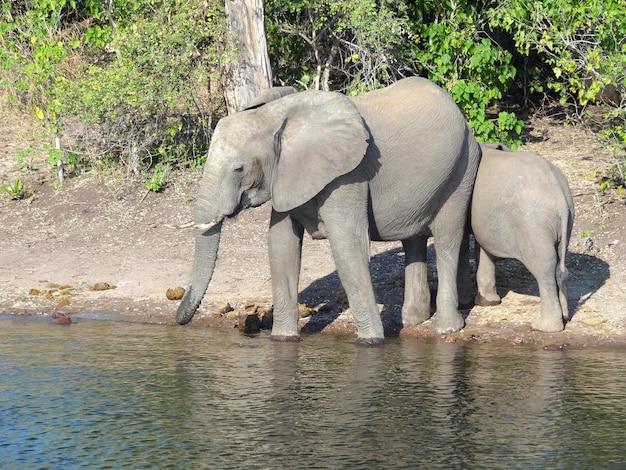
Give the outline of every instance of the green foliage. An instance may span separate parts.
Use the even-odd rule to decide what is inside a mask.
[[[26,195],[23,188],[23,184],[22,180],[18,178],[13,184],[4,186],[0,186],[0,191],[6,192],[13,200],[17,200],[21,199]]]
[[[161,191],[165,185],[165,179],[167,174],[169,170],[169,166],[159,163],[154,167],[152,176],[148,177],[144,175],[145,184],[146,188],[150,191],[157,192]]]
[[[57,166],[59,162],[63,162],[63,151],[59,148],[53,148],[49,150],[48,155],[48,160],[51,165],[56,169]]]
[[[570,121],[587,126],[616,156],[616,165],[606,172],[611,189],[625,187],[626,154],[626,0],[510,0],[495,2],[488,0],[423,0],[280,0],[265,3],[268,47],[276,83],[299,84],[301,88],[335,89],[354,95],[384,86],[404,76],[425,75],[446,89],[460,106],[479,140],[503,142],[514,148],[519,144],[524,123],[513,113],[538,94],[554,96],[567,106]],[[32,111],[55,137],[61,138],[65,166],[77,174],[80,166],[122,163],[138,176],[159,165],[197,168],[203,164],[214,119],[222,114],[222,67],[232,54],[226,48],[223,0],[32,0],[0,3],[0,97],[13,106]]]
[[[17,155],[17,161],[21,168],[25,171],[30,171],[34,169],[32,162],[32,158],[35,152],[31,149],[26,149],[18,152]]]
[[[10,102],[32,109],[36,116],[76,154],[81,152],[95,161],[103,155],[121,161],[136,173],[166,155],[170,162],[185,165],[188,158],[193,162],[206,152],[212,119],[220,107],[211,93],[211,83],[221,85],[221,80],[217,74],[225,59],[223,6],[220,0],[118,0],[114,2],[95,0],[36,0],[17,6],[4,3],[0,8],[0,83],[7,91],[4,97]],[[83,133],[73,140],[77,128]]]
[[[511,112],[501,112],[492,118],[487,112],[488,108],[497,105],[511,85],[516,76],[516,69],[511,63],[512,53],[503,49],[491,39],[485,36],[485,18],[475,6],[476,2],[461,1],[426,4],[411,24],[413,41],[408,47],[418,73],[425,75],[448,91],[463,110],[478,139],[482,141],[500,141],[514,148],[520,144],[519,137],[524,123]]]
[[[275,77],[281,82],[297,82],[307,88],[328,88],[345,90],[349,94],[357,94],[384,86],[406,75],[425,75],[447,90],[464,111],[479,140],[499,140],[513,147],[518,145],[523,123],[512,114],[503,112],[490,117],[487,110],[497,105],[516,76],[516,69],[511,64],[511,53],[498,46],[483,32],[486,19],[476,8],[476,2],[465,1],[416,4],[412,2],[373,2],[369,0],[333,1],[280,0],[267,6],[269,46]]]
[[[400,47],[405,21],[403,16],[404,2],[373,2],[369,0],[281,0],[274,2],[266,2],[268,42],[274,76],[280,82],[298,83],[305,88],[344,90],[351,95],[389,84],[400,76],[396,50]]]
[[[536,75],[544,79],[547,87],[556,91],[564,102],[572,98],[583,105],[594,99],[608,85],[624,79],[623,72],[626,65],[626,45],[623,40],[626,35],[626,0],[548,0],[534,3],[534,8],[529,9],[525,0],[511,0],[500,4],[490,12],[491,25],[512,33],[518,51],[527,56],[539,54],[550,70],[550,75]],[[542,86],[537,86],[537,90],[542,90]]]
[[[74,0],[34,0],[20,6],[17,2],[4,2],[0,8],[0,62],[3,72],[0,76],[0,84],[6,87],[8,91],[7,98],[20,104],[32,106],[50,113],[58,112],[61,99],[58,94],[58,86],[71,78],[71,72],[67,67],[69,62],[75,58],[75,51],[81,44],[79,28],[72,28],[72,25],[82,25],[87,28],[85,33],[87,37],[91,29],[97,27],[98,16],[101,16],[102,2],[95,0],[78,1]]]
[[[499,4],[489,12],[491,25],[512,34],[518,52],[526,57],[530,65],[530,91],[553,92],[563,104],[567,104],[570,121],[584,125],[604,142],[605,146],[615,154],[618,163],[609,172],[610,179],[618,186],[623,185],[626,162],[626,43],[626,0],[547,0],[533,3],[533,8],[529,8],[526,0],[510,0]],[[599,110],[590,104],[602,106]],[[606,192],[608,186],[601,189]]]
[[[211,78],[218,82],[214,74],[224,60],[222,6],[217,2],[173,0],[165,3],[153,2],[150,8],[140,9],[144,2],[136,2],[135,22],[125,30],[119,29],[109,46],[115,51],[104,65],[97,64],[89,66],[79,80],[65,89],[67,98],[65,112],[78,117],[85,122],[97,122],[109,131],[111,138],[107,151],[114,154],[135,171],[143,165],[164,158],[171,163],[181,164],[188,159],[195,160],[206,151],[214,103],[204,103],[203,91],[209,89]]]

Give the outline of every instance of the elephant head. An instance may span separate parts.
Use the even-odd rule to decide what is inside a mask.
[[[186,324],[191,320],[202,300],[212,277],[218,251],[222,222],[227,218],[236,215],[240,210],[261,205],[271,199],[274,211],[287,212],[309,201],[334,179],[351,171],[362,161],[368,146],[369,134],[358,111],[350,99],[338,93],[314,91],[307,91],[286,96],[221,119],[216,127],[209,150],[194,213],[195,253],[190,283],[177,310],[176,321],[180,324]]]

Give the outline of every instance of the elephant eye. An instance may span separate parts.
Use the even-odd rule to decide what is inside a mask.
[[[243,173],[244,169],[244,164],[242,163],[238,163],[233,166],[233,172],[236,173]]]

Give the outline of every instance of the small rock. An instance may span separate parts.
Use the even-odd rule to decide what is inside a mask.
[[[178,286],[180,287],[172,288],[168,288],[166,291],[166,298],[169,300],[181,300],[185,292],[185,288]]]
[[[91,291],[103,291],[113,289],[117,288],[116,287],[116,286],[108,284],[107,282],[99,282],[89,287],[90,292]]]
[[[298,304],[298,310],[299,318],[306,318],[312,316],[314,312],[314,310],[308,307],[304,304]]]
[[[235,319],[239,318],[239,315],[241,315],[233,310],[232,310],[223,314],[224,317],[228,319]]]
[[[215,313],[221,316],[223,316],[230,312],[232,312],[234,310],[230,303],[227,302],[221,306]]]
[[[239,320],[238,324],[239,330],[246,334],[251,334],[258,333],[261,329],[261,321],[257,314],[247,314],[243,313],[238,316]]]
[[[60,325],[67,325],[71,324],[71,320],[69,316],[59,316],[53,320],[53,324]]]
[[[261,327],[265,329],[271,329],[273,325],[273,307],[265,307],[257,314],[261,320]]]
[[[323,313],[332,311],[336,306],[334,303],[330,302],[328,303],[320,304],[316,309],[318,312]]]
[[[265,318],[273,319],[273,306],[268,307],[258,306],[255,312],[258,317],[262,320],[267,319]]]
[[[337,290],[332,294],[332,299],[334,303],[341,304],[348,304],[348,300],[347,295],[344,289],[342,288],[341,288]]]

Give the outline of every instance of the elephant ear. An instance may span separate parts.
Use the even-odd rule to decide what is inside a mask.
[[[334,92],[306,91],[281,99],[278,104],[283,114],[282,127],[276,132],[275,139],[278,162],[274,174],[272,188],[272,204],[275,211],[282,212],[289,211],[309,201],[333,180],[355,169],[363,159],[367,149],[370,135],[359,112],[351,100],[344,95]]]
[[[241,109],[242,111],[247,110],[254,109],[264,105],[270,102],[281,98],[281,97],[296,93],[298,91],[292,86],[283,86],[281,87],[274,87],[264,90],[252,99]]]

